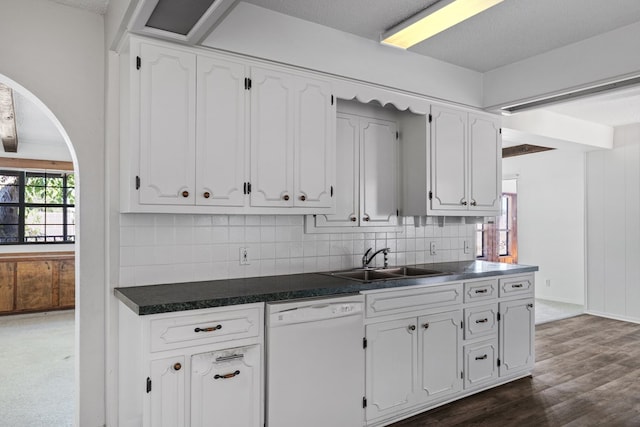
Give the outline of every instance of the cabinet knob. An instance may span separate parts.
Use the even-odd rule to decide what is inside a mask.
[[[189,196],[189,192],[185,190],[186,191],[184,191],[181,193],[184,198],[187,198]]]
[[[409,325],[408,328],[409,331],[415,331],[416,327],[415,325]]]
[[[305,195],[302,195],[298,198],[302,201],[305,201],[306,200],[306,196]]]
[[[527,304],[527,307],[532,308],[534,307],[534,305],[530,303],[531,304]]]
[[[205,197],[203,198],[208,198],[206,199],[210,198],[210,192],[204,192],[203,196]]]
[[[429,327],[429,323],[425,323],[421,326],[425,329],[428,329]]]
[[[181,369],[182,365],[179,363],[175,363],[173,366],[173,368],[175,371],[179,371]]]
[[[467,206],[468,204],[468,202],[467,201],[463,201],[460,203],[464,206]]]
[[[364,218],[363,216],[363,221],[368,222],[370,219],[369,215],[365,214]]]
[[[472,200],[470,204],[472,205],[470,206],[477,206],[477,202],[474,200]]]
[[[355,222],[357,221],[357,218],[353,215],[351,216],[350,217],[350,221]]]
[[[289,199],[289,195],[286,194],[282,196],[283,200],[288,201]]]

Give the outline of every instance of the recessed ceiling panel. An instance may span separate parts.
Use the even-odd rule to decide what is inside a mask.
[[[215,0],[160,0],[148,20],[145,26],[183,35],[187,35],[202,16],[209,8],[213,4]]]

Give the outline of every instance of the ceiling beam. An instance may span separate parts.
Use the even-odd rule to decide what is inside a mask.
[[[556,149],[554,148],[546,147],[529,144],[523,144],[517,146],[507,147],[502,149],[502,158],[506,158],[518,156],[522,155],[531,154],[552,150]]]
[[[0,136],[5,152],[17,153],[18,141],[16,127],[14,106],[12,89],[0,82]]]

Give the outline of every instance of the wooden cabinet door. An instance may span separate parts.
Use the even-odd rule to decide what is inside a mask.
[[[294,102],[295,80],[293,76],[273,70],[263,69],[254,67],[251,71],[251,178],[251,191],[250,200],[251,206],[280,207],[288,207],[293,206],[295,194],[293,190],[294,114]]]
[[[145,427],[185,427],[185,377],[184,372],[185,356],[175,356],[151,361],[151,370],[150,374],[151,388],[147,395],[149,399],[149,416],[145,418]]]
[[[58,271],[59,307],[74,307],[75,303],[75,260],[58,261]]]
[[[336,214],[316,214],[315,223],[316,227],[346,227],[359,225],[359,131],[359,117],[339,112],[336,122],[336,179],[334,192],[336,207]]]
[[[395,122],[377,119],[361,118],[360,125],[361,154],[360,159],[360,180],[361,184],[360,203],[361,218],[360,225],[368,226],[387,225],[397,225],[398,201],[398,141],[397,126]]]
[[[195,198],[197,204],[203,205],[243,207],[245,203],[244,183],[248,181],[248,158],[245,122],[248,118],[246,99],[248,95],[245,86],[246,69],[245,65],[202,56],[197,58],[197,82],[198,86],[197,107],[196,160],[196,191]]]
[[[139,73],[140,95],[140,185],[139,203],[144,204],[195,204],[195,122],[196,92],[196,54],[150,45],[142,44],[140,48],[140,68],[131,73]]]
[[[294,153],[294,206],[307,207],[324,207],[329,208],[334,205],[333,190],[335,175],[334,167],[335,163],[336,132],[335,125],[335,107],[329,83],[304,77],[296,78],[294,113],[295,142]]]
[[[419,355],[421,390],[421,401],[433,400],[460,391],[463,385],[462,372],[463,361],[462,346],[462,310],[457,310],[438,314],[423,316],[418,319],[419,337]]]
[[[472,211],[485,212],[489,215],[497,215],[500,209],[502,186],[501,164],[502,156],[502,149],[499,119],[489,116],[469,113],[469,148],[470,164],[469,209]]]
[[[426,212],[444,210],[467,210],[469,201],[467,197],[468,174],[466,145],[467,119],[467,113],[458,110],[434,106],[431,108],[432,116],[430,149],[431,183],[430,187],[431,195],[430,206]]]
[[[0,312],[9,312],[14,310],[14,300],[15,290],[14,286],[15,280],[15,262],[0,262]]]
[[[415,403],[415,394],[418,375],[417,356],[418,335],[415,316],[410,318],[374,324],[366,326],[367,347],[365,355],[366,377],[366,393],[367,403],[365,415],[367,420],[373,419],[391,414],[411,406]]]
[[[501,377],[519,371],[526,371],[533,368],[534,360],[534,327],[535,321],[534,298],[528,298],[525,299],[499,303],[499,311],[501,316],[501,320],[499,324],[500,352],[500,361],[499,374]]]
[[[30,261],[28,262],[18,262],[16,265],[16,310],[20,311],[27,310],[35,310],[53,307],[53,261]]]
[[[262,397],[260,375],[260,345],[246,347],[192,355],[191,386],[191,427],[251,427],[260,425],[261,418],[260,414]]]

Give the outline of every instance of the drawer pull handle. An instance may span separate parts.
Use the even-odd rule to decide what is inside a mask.
[[[475,292],[477,294],[483,294],[488,292],[488,290],[486,289],[476,289]]]
[[[196,327],[194,330],[194,332],[198,333],[199,332],[211,332],[222,329],[222,325],[217,325],[212,327],[202,328]]]
[[[175,371],[179,371],[181,369],[182,365],[179,363],[175,363],[173,366],[173,368]]]
[[[522,288],[523,286],[523,284],[519,283],[521,284],[514,284],[513,283],[512,288]]]
[[[242,359],[244,358],[244,354],[232,354],[234,355],[222,356],[215,358],[216,362],[222,362],[234,360],[238,359]]]
[[[409,325],[408,328],[409,331],[415,331],[416,327],[415,325]]]
[[[425,323],[421,326],[425,329],[428,329],[429,327],[429,323]]]
[[[476,324],[483,323],[484,323],[488,322],[488,318],[483,318],[485,319],[479,319],[475,321]]]
[[[241,371],[237,370],[235,372],[222,375],[216,374],[214,377],[214,379],[229,379],[239,375]]]
[[[487,354],[486,354],[482,356],[479,356],[475,357],[475,360],[483,360],[487,359],[488,355],[487,357]]]

